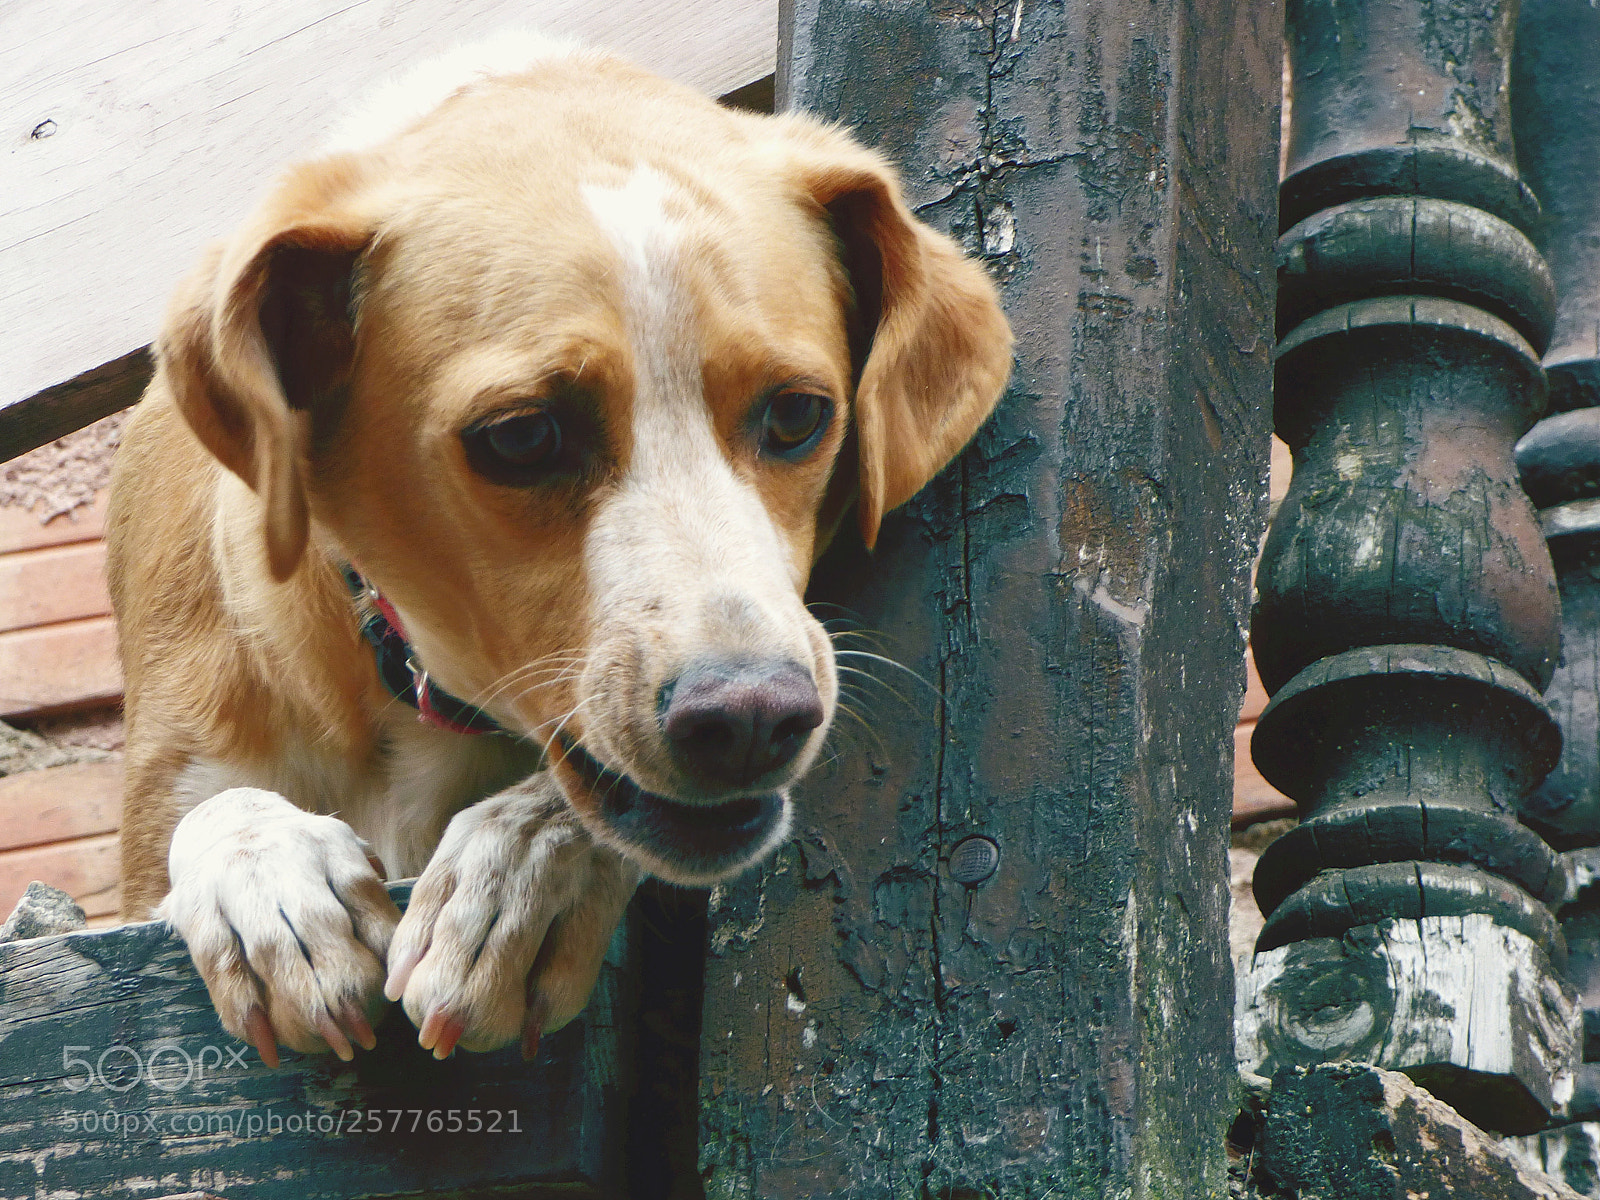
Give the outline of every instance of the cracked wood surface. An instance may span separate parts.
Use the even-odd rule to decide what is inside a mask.
[[[417,1047],[414,1029],[395,1006],[379,1028],[379,1047],[346,1065],[329,1056],[284,1055],[284,1066],[274,1072],[222,1031],[181,943],[157,922],[0,945],[0,1197],[10,1200],[69,1195],[83,1199],[204,1192],[235,1200],[357,1200],[361,1197],[615,1196],[620,1172],[632,1005],[625,967],[627,936],[619,934],[590,1007],[572,1024],[545,1039],[535,1064],[524,1064],[515,1048],[487,1055],[458,1054],[441,1064]],[[402,904],[410,884],[390,885]]]
[[[842,543],[819,569],[812,598],[841,605],[842,647],[893,655],[917,674],[846,655],[854,679],[832,761],[801,789],[796,839],[771,867],[713,893],[702,1049],[702,1163],[708,1197],[1217,1196],[1225,1191],[1222,1134],[1231,1115],[1231,981],[1224,928],[1232,730],[1242,692],[1248,566],[1265,517],[1281,10],[1242,2],[922,4],[796,0],[780,39],[779,99],[846,122],[901,164],[918,212],[983,255],[1001,284],[1019,341],[1017,374],[999,412],[962,460],[884,528],[874,557]],[[995,838],[1003,852],[997,875],[972,891],[949,878],[950,849],[971,833]]]
[[[1544,952],[1530,938],[1481,912],[1460,916],[1428,916],[1419,920],[1391,919],[1349,930],[1342,938],[1309,938],[1254,955],[1250,969],[1240,977],[1236,1021],[1239,1065],[1250,1074],[1274,1078],[1281,1069],[1338,1060],[1364,1062],[1407,1073],[1425,1086],[1435,1086],[1465,1118],[1500,1133],[1528,1134],[1563,1112],[1574,1091],[1574,1064],[1582,1061],[1583,1013],[1574,990],[1554,972]]]

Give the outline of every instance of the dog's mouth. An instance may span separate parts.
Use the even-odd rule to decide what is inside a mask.
[[[711,804],[687,804],[643,790],[630,777],[607,768],[564,732],[559,738],[563,758],[556,764],[558,780],[581,787],[593,804],[591,816],[656,874],[682,882],[711,882],[742,870],[766,854],[787,830],[789,802],[780,791]]]

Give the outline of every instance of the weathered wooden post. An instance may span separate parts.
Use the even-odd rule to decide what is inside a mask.
[[[951,3],[899,0],[794,0],[780,53],[780,102],[846,121],[903,167],[918,210],[982,253],[1001,282],[1020,346],[1012,391],[973,448],[923,497],[885,525],[873,557],[841,544],[820,573],[816,597],[841,604],[932,688],[859,656],[884,682],[862,692],[866,732],[840,739],[835,766],[805,787],[795,842],[770,868],[713,895],[702,1049],[702,1164],[708,1197],[1218,1196],[1226,1192],[1223,1134],[1234,1110],[1225,870],[1231,731],[1241,694],[1247,571],[1264,515],[1280,32],[1278,7],[1244,0]]]
[[[1569,947],[1568,979],[1577,989],[1586,1027],[1585,1050],[1570,1111],[1574,1121],[1531,1138],[1537,1162],[1590,1196],[1600,1190],[1600,940],[1600,879],[1600,694],[1600,407],[1600,210],[1600,11],[1585,0],[1522,0],[1512,88],[1519,165],[1544,210],[1535,237],[1554,277],[1557,309],[1553,335],[1543,358],[1554,414],[1537,424],[1517,446],[1517,459],[1524,485],[1539,510],[1557,575],[1562,604],[1562,657],[1545,696],[1564,733],[1561,763],[1527,799],[1523,815],[1560,847],[1578,849],[1577,889],[1559,915]]]
[[[1560,606],[1538,519],[1519,485],[1511,447],[1546,407],[1540,359],[1554,314],[1551,277],[1529,238],[1539,207],[1516,169],[1507,88],[1517,7],[1513,0],[1464,7],[1434,0],[1361,5],[1295,0],[1288,7],[1292,107],[1278,255],[1281,293],[1275,400],[1276,426],[1295,454],[1295,476],[1263,553],[1252,633],[1259,673],[1274,698],[1258,722],[1252,753],[1265,778],[1298,800],[1307,819],[1264,852],[1254,882],[1266,923],[1241,1002],[1241,1057],[1255,1071],[1350,1057],[1405,1071],[1478,1124],[1504,1132],[1536,1129],[1570,1097],[1578,1048],[1577,1007],[1558,974],[1566,949],[1549,905],[1561,900],[1565,883],[1550,847],[1515,818],[1524,797],[1558,761],[1560,735],[1539,694],[1557,662]]]
[[[1595,671],[1600,658],[1600,597],[1594,575],[1600,543],[1600,327],[1600,11],[1585,0],[1523,0],[1513,86],[1518,156],[1522,171],[1543,205],[1536,239],[1553,275],[1557,304],[1553,334],[1543,360],[1554,414],[1539,423],[1518,445],[1517,458],[1524,485],[1540,511],[1561,586],[1563,662],[1556,669],[1546,695],[1561,724],[1565,740],[1561,763],[1531,796],[1527,814],[1556,839],[1590,845],[1600,841],[1600,692]]]

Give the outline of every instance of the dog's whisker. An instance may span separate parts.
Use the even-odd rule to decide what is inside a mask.
[[[851,689],[852,694],[859,695],[864,702],[868,699],[865,685],[869,684],[885,692],[908,711],[914,713],[919,712],[920,708],[909,696],[886,681],[862,669],[840,665],[838,669],[842,675],[856,676],[859,681],[841,678],[840,690]]]
[[[558,678],[576,674],[586,656],[578,651],[556,651],[513,669],[502,676],[477,701],[480,708],[487,705],[509,688],[542,675],[554,674]]]
[[[549,656],[521,665],[507,672],[494,682],[486,691],[486,695],[494,695],[506,687],[522,679],[531,678],[542,674],[573,669],[578,664]]]
[[[893,668],[907,675],[941,699],[945,698],[941,690],[915,670],[887,656],[860,650],[835,650],[836,657],[847,656],[871,660]]]
[[[820,609],[830,609],[840,614],[840,619],[850,619],[861,625],[865,626],[865,619],[859,611],[831,601],[814,600],[806,602],[805,606],[808,611]]]
[[[592,694],[579,701],[562,716],[558,719],[544,722],[534,728],[529,736],[539,736],[539,731],[554,722],[555,726],[549,737],[548,741],[555,741],[559,739],[562,731],[566,725],[576,713],[586,705],[601,698],[598,694]]]
[[[578,678],[580,672],[572,668],[566,668],[558,671],[526,673],[509,676],[483,697],[479,706],[485,705],[500,695],[514,687],[520,688],[518,699],[534,691],[560,684]]]
[[[887,758],[889,753],[880,736],[863,714],[850,700],[845,692],[841,692],[841,697],[836,706],[836,714],[849,718],[871,742],[867,749],[875,748],[880,756]],[[824,739],[823,748],[838,758],[841,753],[840,745],[859,736],[855,729],[836,719]]]
[[[887,636],[873,631],[852,629],[829,631],[824,627],[834,645],[846,639],[855,639],[867,645],[875,647],[881,650],[888,647],[890,640]]]

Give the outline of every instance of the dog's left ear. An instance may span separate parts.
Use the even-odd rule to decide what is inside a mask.
[[[996,406],[1011,372],[1013,339],[992,280],[952,240],[920,223],[904,202],[894,173],[881,158],[838,131],[799,117],[785,117],[803,186],[830,217],[854,294],[850,340],[857,380],[854,408],[859,465],[858,514],[862,538],[872,548],[884,514],[909,500],[964,448]]]
[[[347,173],[318,164],[289,179],[230,244],[211,254],[179,291],[157,344],[157,357],[181,412],[198,438],[222,464],[246,482],[261,498],[268,565],[275,579],[287,580],[302,559],[310,533],[305,474],[313,427],[328,416],[349,376],[355,350],[350,300],[352,270],[370,238],[370,224],[336,203],[348,182]]]

